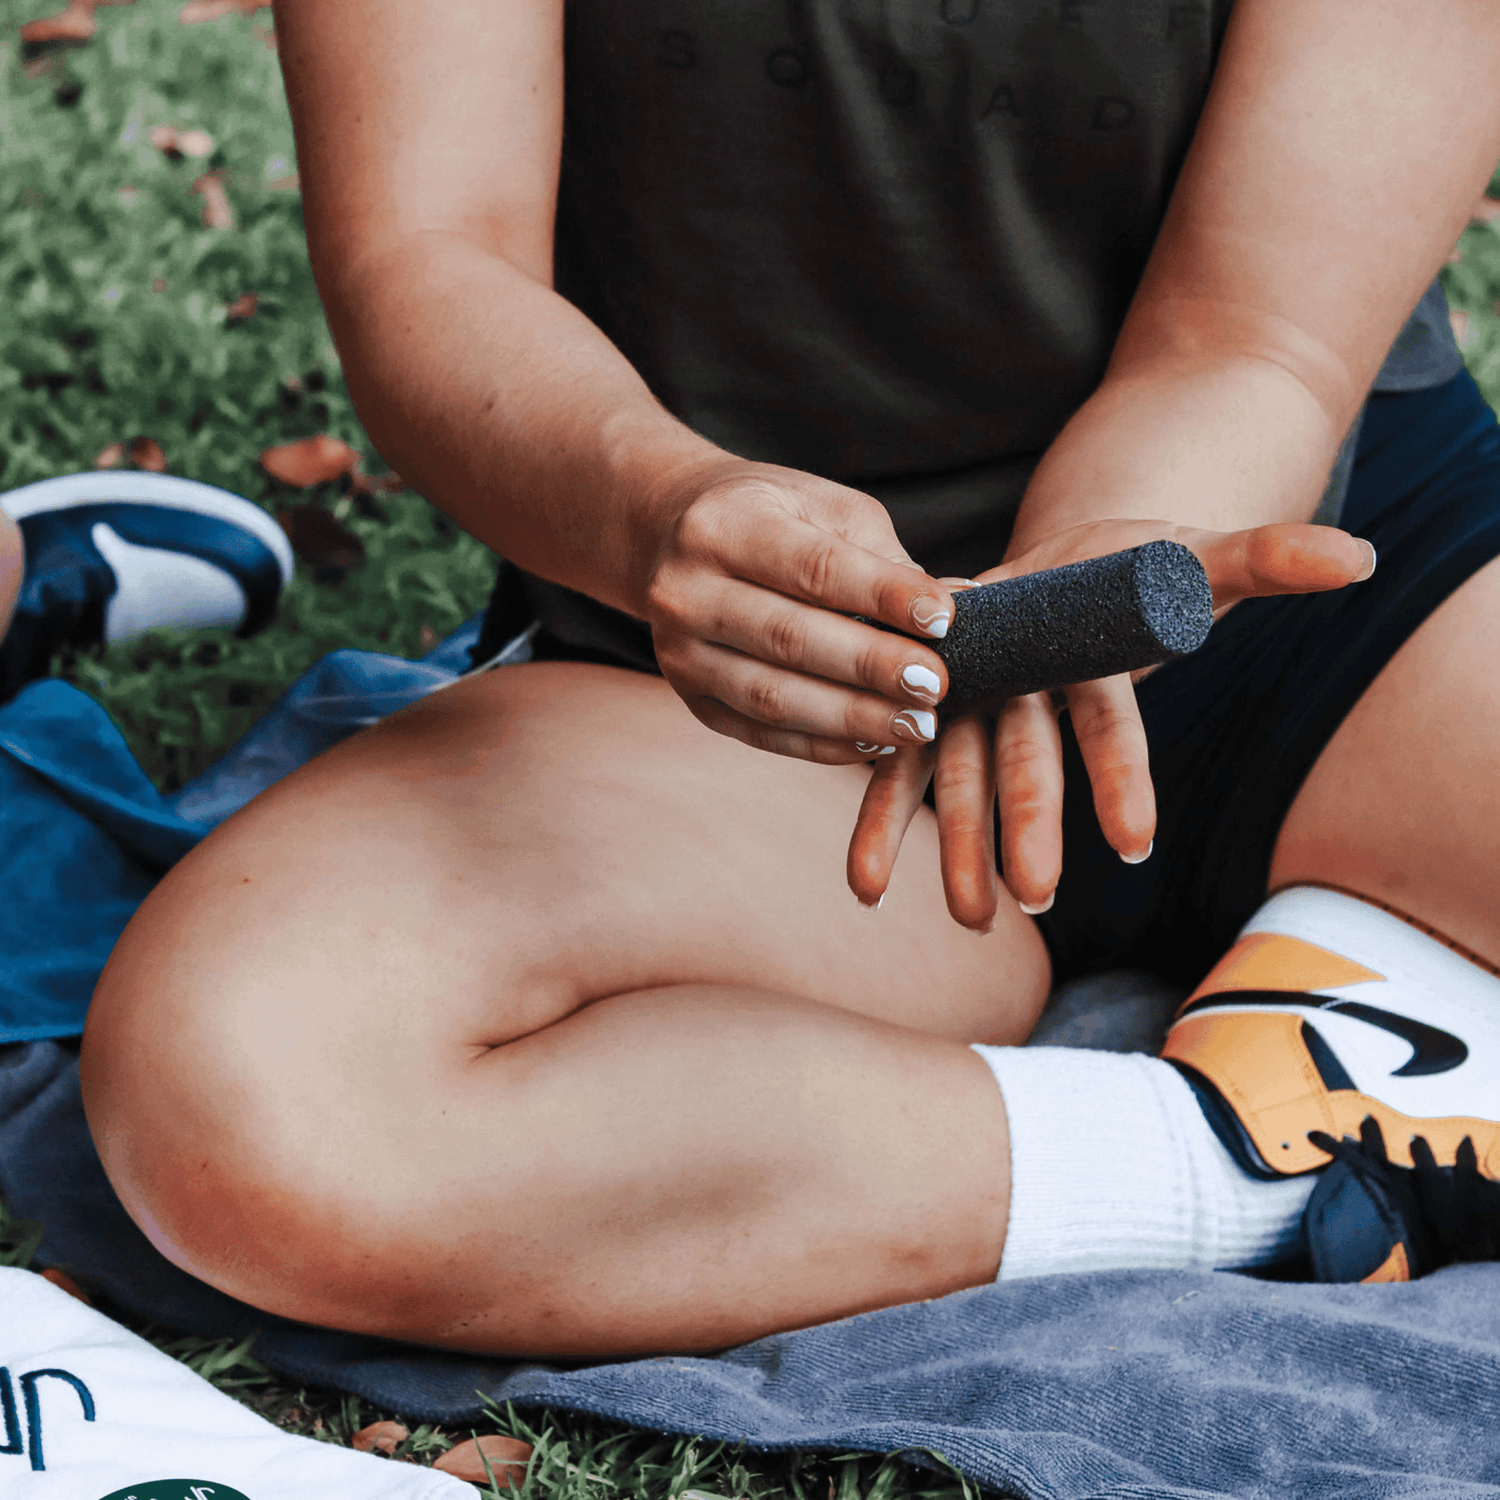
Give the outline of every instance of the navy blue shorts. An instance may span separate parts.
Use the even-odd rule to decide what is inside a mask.
[[[1154,673],[1137,688],[1160,809],[1154,854],[1140,866],[1125,866],[1099,833],[1084,767],[1065,715],[1064,873],[1053,909],[1037,919],[1051,953],[1056,981],[1108,968],[1141,967],[1184,986],[1197,983],[1265,897],[1271,858],[1280,826],[1306,776],[1350,709],[1406,639],[1438,605],[1500,550],[1500,428],[1468,374],[1436,388],[1372,397],[1366,409],[1342,525],[1374,543],[1379,562],[1372,580],[1332,593],[1245,601],[1215,625],[1203,649]],[[646,670],[652,662],[647,627],[601,610],[613,618],[588,645],[563,643],[543,631],[534,643],[538,659],[581,659]],[[529,621],[537,606],[505,567],[474,659],[482,660]]]
[[[1140,967],[1187,986],[1198,983],[1264,899],[1275,841],[1297,791],[1346,715],[1407,638],[1437,606],[1500,551],[1500,427],[1466,372],[1437,388],[1370,398],[1341,525],[1375,545],[1379,562],[1371,580],[1332,593],[1246,600],[1216,624],[1201,651],[1162,668],[1137,687],[1160,807],[1154,854],[1140,866],[1125,866],[1099,833],[1081,755],[1065,721],[1064,873],[1053,909],[1037,919],[1052,954],[1056,981],[1105,968]]]

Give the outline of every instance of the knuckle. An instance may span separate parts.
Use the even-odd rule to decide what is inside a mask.
[[[828,594],[838,574],[839,545],[835,539],[817,539],[805,545],[796,556],[793,572],[793,580],[799,592],[810,599],[821,599]]]
[[[787,695],[784,678],[778,672],[764,672],[755,674],[746,685],[745,692],[746,709],[752,717],[765,723],[778,724],[786,717]]]
[[[792,664],[803,660],[807,641],[807,626],[803,612],[788,608],[779,608],[772,613],[765,623],[762,640],[767,659],[783,664]]]

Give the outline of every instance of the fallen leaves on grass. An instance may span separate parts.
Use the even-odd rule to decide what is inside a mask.
[[[360,466],[360,457],[350,445],[327,434],[319,434],[296,442],[264,450],[260,456],[261,465],[273,477],[293,487],[306,488],[357,472]]]
[[[23,43],[33,45],[68,42],[83,43],[91,38],[95,29],[94,6],[89,0],[72,0],[67,9],[51,17],[26,23],[20,27],[20,36]]]
[[[74,1279],[66,1273],[60,1270],[49,1268],[40,1273],[42,1278],[60,1289],[86,1306],[92,1306],[91,1300]]]
[[[231,14],[252,15],[269,0],[188,0],[179,14],[179,23],[185,25],[199,24],[215,21]]]
[[[208,172],[196,179],[190,190],[193,194],[201,196],[203,203],[201,218],[206,227],[217,230],[226,230],[235,228],[235,214],[225,192],[221,175],[215,172]]]
[[[460,1443],[436,1460],[433,1468],[474,1484],[488,1484],[491,1474],[497,1485],[518,1489],[525,1480],[527,1463],[533,1452],[532,1446],[518,1439],[497,1435],[486,1435]]]
[[[20,38],[24,44],[37,45],[49,43],[85,43],[92,37],[95,27],[94,11],[102,4],[133,4],[135,0],[69,0],[67,9],[51,17],[26,23],[20,27]]]
[[[164,474],[168,466],[164,450],[156,440],[145,436],[138,436],[124,443],[118,442],[109,445],[96,456],[93,466],[96,470],[117,469],[123,464],[126,468]]]
[[[179,131],[174,127],[166,125],[153,128],[149,135],[150,144],[171,160],[179,160],[184,157],[200,158],[210,156],[214,148],[214,143],[208,132],[201,130]]]
[[[225,312],[226,322],[244,322],[254,317],[258,306],[258,294],[252,292],[243,294],[227,306]]]
[[[340,577],[364,561],[365,549],[361,539],[341,523],[331,512],[316,504],[300,504],[278,512],[277,519],[297,555],[315,568]]]
[[[350,1440],[351,1446],[358,1451],[369,1452],[373,1451],[388,1455],[393,1454],[398,1446],[407,1440],[410,1435],[407,1426],[392,1420],[382,1420],[369,1425],[354,1433]]]
[[[300,176],[297,172],[278,178],[267,183],[268,190],[274,191],[300,192]]]

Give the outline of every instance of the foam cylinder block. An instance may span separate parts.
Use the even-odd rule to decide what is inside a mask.
[[[928,643],[947,665],[950,687],[941,707],[943,717],[996,708],[1013,697],[1144,668],[1190,653],[1203,644],[1212,623],[1212,594],[1204,569],[1192,551],[1181,543],[1159,540],[1120,552],[954,593],[956,613],[945,639]]]

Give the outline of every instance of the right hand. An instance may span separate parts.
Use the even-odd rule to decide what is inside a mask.
[[[660,540],[649,566],[644,608],[663,675],[698,719],[710,728],[761,749],[821,763],[842,764],[867,760],[887,746],[928,744],[935,731],[934,707],[948,688],[946,670],[937,655],[913,637],[942,637],[954,613],[951,592],[912,561],[900,545],[886,510],[872,497],[794,469],[728,459],[674,479]],[[887,633],[855,620],[854,614],[883,622],[903,634]]]

